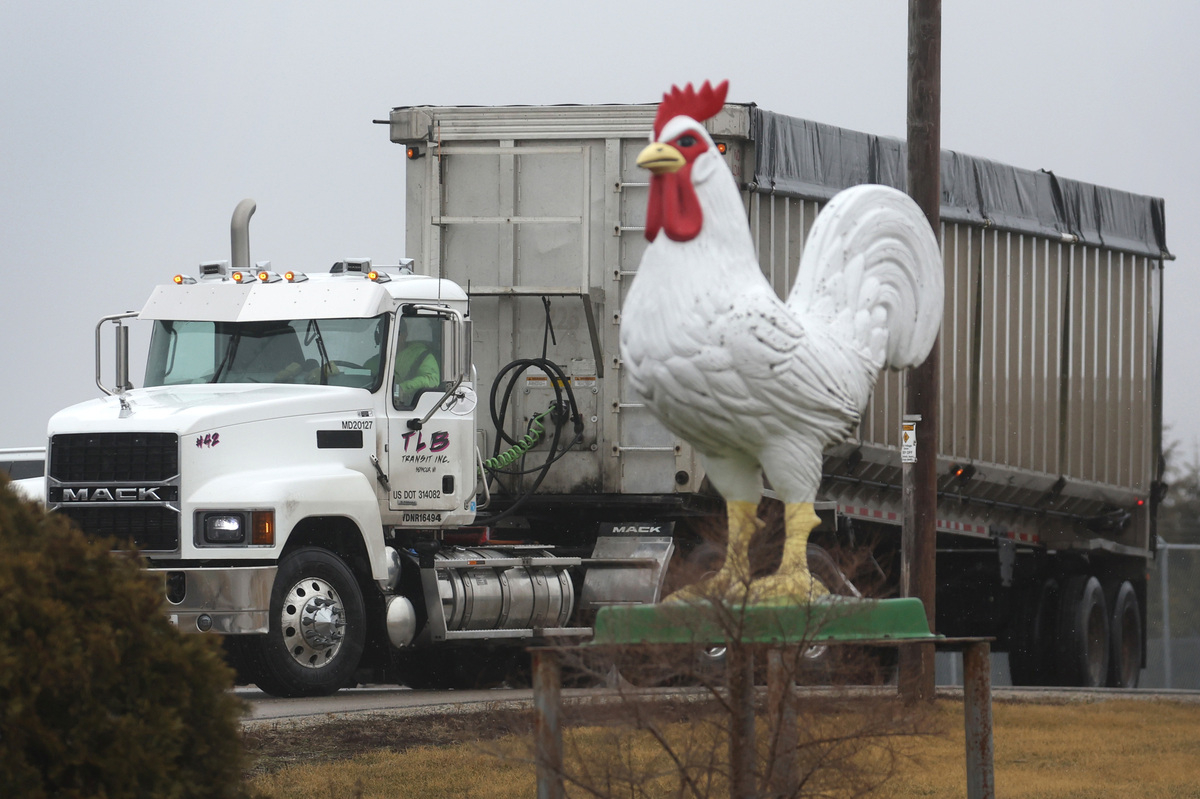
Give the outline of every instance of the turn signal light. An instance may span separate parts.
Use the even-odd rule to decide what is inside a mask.
[[[274,515],[272,510],[252,511],[252,523],[251,544],[259,546],[271,546],[275,544],[274,529]]]

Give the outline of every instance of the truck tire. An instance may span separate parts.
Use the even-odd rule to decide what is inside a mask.
[[[1053,640],[1060,587],[1058,581],[1052,578],[1036,582],[1018,603],[1017,616],[1010,634],[1009,655],[1010,675],[1014,686],[1035,686],[1050,685],[1054,683],[1053,653]]]
[[[1124,580],[1117,588],[1110,603],[1110,653],[1107,685],[1111,687],[1131,689],[1138,685],[1143,657],[1143,645],[1141,612],[1136,590],[1130,582]]]
[[[1056,647],[1059,684],[1068,686],[1102,687],[1108,678],[1109,645],[1109,617],[1102,587],[1095,577],[1084,575],[1071,575],[1064,581],[1058,615]]]
[[[349,683],[357,669],[364,649],[366,633],[365,607],[358,584],[352,572],[341,559],[324,549],[307,547],[288,554],[281,562],[272,592],[268,634],[247,640],[243,657],[246,671],[256,685],[266,693],[281,697],[322,696],[332,694]]]

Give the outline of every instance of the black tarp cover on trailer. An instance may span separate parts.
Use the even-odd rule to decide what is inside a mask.
[[[1170,256],[1165,241],[1164,200],[1058,177],[1051,172],[1022,169],[943,149],[941,160],[942,220],[950,222],[964,222],[1059,239],[1065,236],[1076,236],[1081,243],[1135,253],[1157,259]],[[901,140],[858,132],[766,111],[752,105],[750,125],[756,151],[753,191],[825,201],[842,189],[864,183],[877,183],[905,189],[906,145]]]

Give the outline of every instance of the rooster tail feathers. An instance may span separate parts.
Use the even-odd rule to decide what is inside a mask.
[[[907,194],[882,185],[860,185],[838,193],[818,215],[805,245],[788,305],[802,319],[818,317],[856,343],[876,367],[907,368],[924,362],[941,328],[944,286],[943,267],[938,242],[923,212]]]

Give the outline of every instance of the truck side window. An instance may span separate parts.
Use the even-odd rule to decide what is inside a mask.
[[[441,367],[441,320],[431,317],[397,317],[396,350],[393,385],[393,404],[396,409],[412,409],[418,396],[425,390],[438,388],[442,382]]]

